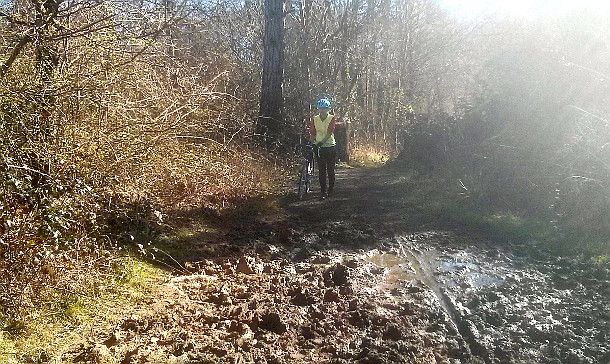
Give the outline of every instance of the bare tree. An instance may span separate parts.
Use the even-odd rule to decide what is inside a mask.
[[[379,2],[359,0],[332,2],[312,0],[295,2],[286,26],[291,39],[287,44],[286,80],[290,83],[285,95],[291,102],[287,106],[287,113],[306,119],[305,112],[290,108],[308,109],[298,101],[324,94],[332,96],[345,119],[351,121],[355,142],[393,145],[396,150],[399,146],[398,130],[407,123],[413,121],[413,114],[436,114],[451,111],[452,81],[460,71],[455,67],[446,66],[455,64],[454,59],[460,55],[453,51],[462,35],[445,16],[433,0],[388,0]]]

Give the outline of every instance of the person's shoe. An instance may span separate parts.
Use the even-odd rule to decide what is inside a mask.
[[[322,200],[326,199],[328,196],[329,195],[325,192],[322,192],[320,198]]]

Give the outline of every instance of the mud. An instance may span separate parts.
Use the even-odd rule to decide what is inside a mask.
[[[454,313],[459,330],[473,351],[488,363],[610,363],[610,278],[608,264],[594,263],[583,258],[561,258],[535,245],[498,247],[487,242],[473,242],[466,238],[444,233],[426,233],[403,236],[396,239],[399,245],[414,253],[425,269],[433,274],[435,283],[442,294],[449,299],[450,312]]]
[[[186,262],[192,274],[177,275],[163,284],[142,307],[128,310],[113,326],[98,327],[62,357],[65,361],[96,363],[437,363],[449,364],[486,363],[610,363],[610,265],[573,258],[559,258],[529,242],[521,246],[493,243],[474,233],[457,228],[443,229],[403,198],[405,191],[396,189],[393,176],[370,170],[340,169],[335,196],[321,202],[315,192],[305,201],[290,200],[284,216],[267,217],[253,225],[232,227],[220,242],[194,242],[199,253]]]
[[[199,363],[209,361],[237,363],[457,363],[471,357],[458,334],[450,324],[443,309],[423,282],[392,274],[388,261],[377,260],[375,256],[390,257],[383,250],[390,248],[382,243],[345,252],[345,244],[381,240],[369,229],[360,230],[348,224],[334,223],[320,234],[304,234],[289,245],[256,244],[244,249],[241,256],[214,260],[208,259],[194,263],[196,274],[173,277],[162,286],[158,294],[145,308],[132,312],[113,327],[102,329],[86,341],[78,344],[62,359],[79,362],[156,362]]]

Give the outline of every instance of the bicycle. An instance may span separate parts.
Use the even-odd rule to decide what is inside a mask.
[[[311,191],[311,187],[314,177],[315,160],[314,155],[314,146],[311,144],[299,144],[296,146],[303,149],[303,160],[299,174],[299,183],[298,192],[299,200],[303,200],[307,194]]]

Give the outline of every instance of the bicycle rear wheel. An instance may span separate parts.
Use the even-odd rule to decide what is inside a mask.
[[[309,166],[312,164],[307,161],[305,161],[301,169],[299,179],[299,186],[298,195],[300,200],[302,200],[306,195],[309,192],[310,186],[308,171],[309,171]]]
[[[307,165],[306,185],[306,190],[308,194],[311,190],[312,184],[314,176],[314,160],[312,159]]]

